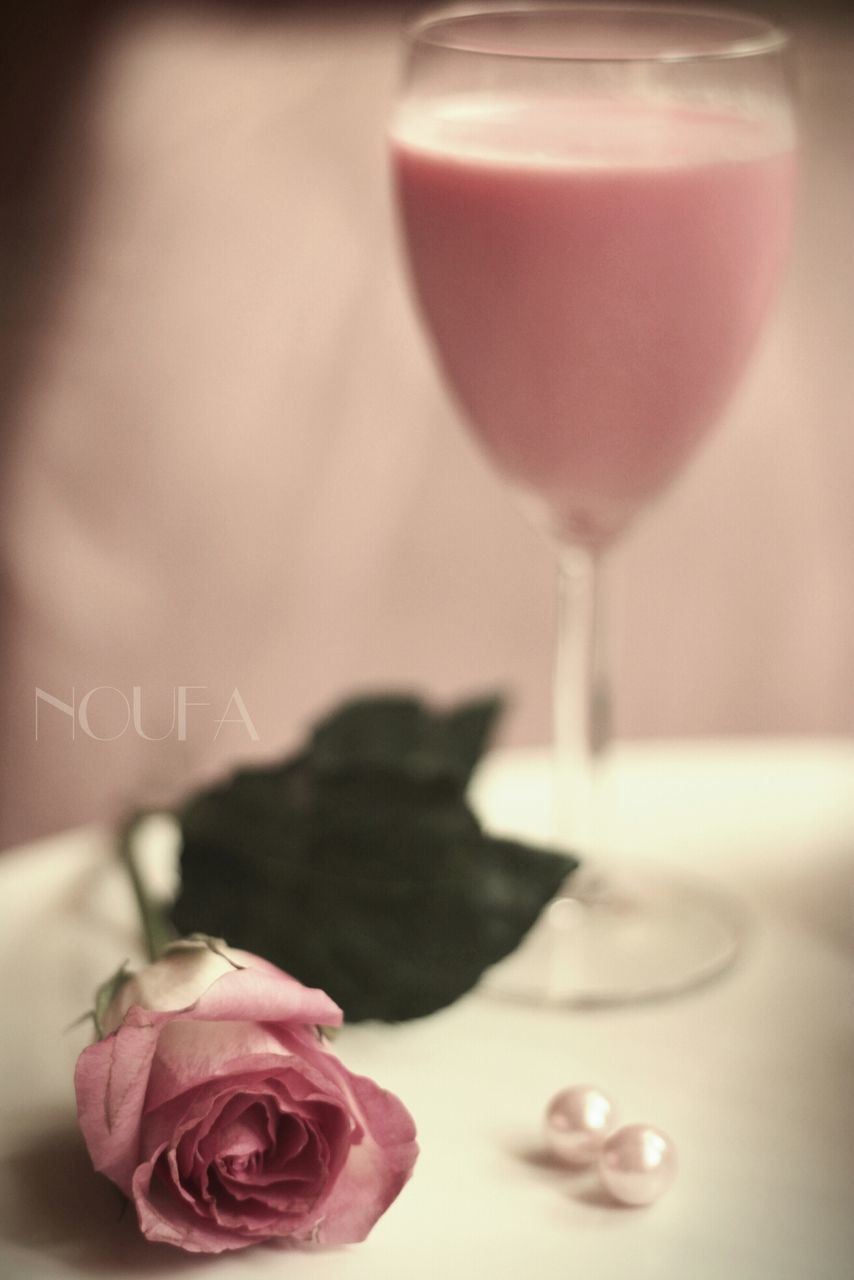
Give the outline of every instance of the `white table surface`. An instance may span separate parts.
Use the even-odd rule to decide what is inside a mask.
[[[0,968],[3,1044],[0,1084],[0,1275],[5,1280],[47,1280],[60,1276],[178,1278],[197,1273],[238,1280],[276,1276],[292,1280],[465,1280],[473,1274],[497,1280],[845,1280],[854,1273],[854,946],[852,883],[854,840],[854,744],[843,741],[748,741],[623,747],[614,759],[612,847],[628,859],[639,855],[697,870],[742,894],[753,924],[743,960],[720,981],[680,999],[604,1012],[571,1012],[515,1007],[474,994],[435,1016],[395,1028],[361,1026],[344,1030],[336,1049],[352,1069],[373,1075],[404,1098],[417,1120],[422,1151],[413,1179],[366,1243],[349,1249],[311,1253],[262,1247],[215,1259],[196,1259],[141,1240],[110,1186],[91,1173],[75,1124],[71,1080],[75,1057],[89,1038],[85,1027],[62,1031],[89,1003],[93,985],[134,951],[131,902],[102,832],[73,833],[0,856]],[[681,1172],[673,1191],[649,1210],[623,1210],[606,1205],[590,1177],[554,1171],[540,1157],[542,1107],[560,1086],[595,1081],[617,1098],[624,1119],[653,1122],[671,1133],[680,1148]],[[532,751],[495,757],[479,779],[478,796],[495,829],[541,836],[548,807],[545,755]]]

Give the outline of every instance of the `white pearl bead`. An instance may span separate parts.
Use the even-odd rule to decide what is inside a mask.
[[[615,1120],[614,1108],[609,1098],[597,1088],[589,1085],[578,1085],[562,1090],[552,1099],[546,1111],[545,1124],[547,1140],[554,1155],[565,1164],[576,1166],[588,1165],[595,1160],[604,1139],[614,1126]]]
[[[598,1166],[602,1184],[614,1199],[625,1205],[644,1206],[653,1203],[671,1184],[675,1176],[677,1163],[675,1146],[670,1138],[660,1130],[647,1125],[633,1124],[620,1129],[606,1140],[599,1155]]]

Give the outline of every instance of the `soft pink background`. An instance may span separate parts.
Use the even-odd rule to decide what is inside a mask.
[[[65,77],[61,34],[52,36],[39,97],[48,126],[23,102],[5,115],[8,202],[0,226],[11,283],[5,305],[2,566],[0,842],[6,843],[118,811],[248,755],[268,757],[292,744],[308,720],[354,687],[417,686],[443,699],[498,684],[514,695],[504,739],[528,743],[548,736],[554,572],[551,551],[524,523],[460,427],[436,379],[410,308],[396,251],[382,136],[397,69],[397,13],[143,5],[68,40],[77,78]],[[612,641],[619,730],[624,734],[849,733],[854,729],[854,250],[854,25],[807,7],[795,11],[805,143],[800,230],[780,309],[724,427],[658,509],[648,514],[613,561]],[[67,701],[101,685],[141,689],[147,733],[168,730],[174,686],[204,686],[188,696],[213,704],[189,711],[187,741],[144,742],[132,729],[101,743],[43,704],[34,740],[35,688]],[[124,705],[110,692],[92,696],[90,729],[104,736],[122,729]],[[237,686],[260,736],[254,744],[241,724],[214,725]]]

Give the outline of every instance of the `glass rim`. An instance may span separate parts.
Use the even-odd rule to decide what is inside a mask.
[[[405,24],[404,35],[411,47],[420,44],[474,57],[499,58],[545,62],[587,64],[605,63],[644,64],[671,64],[727,60],[779,53],[788,47],[791,39],[785,30],[762,16],[736,8],[674,3],[610,2],[593,3],[563,0],[451,0],[419,8]],[[468,21],[484,18],[520,18],[548,14],[606,16],[664,17],[668,16],[740,23],[753,34],[744,34],[719,48],[653,52],[594,54],[557,52],[553,53],[482,47],[474,39],[442,40],[431,38],[431,33],[442,27],[465,27]]]

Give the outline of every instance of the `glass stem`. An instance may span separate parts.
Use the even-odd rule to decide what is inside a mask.
[[[554,817],[557,842],[585,860],[596,851],[596,765],[609,736],[609,701],[602,642],[602,575],[600,554],[585,547],[572,545],[560,549],[559,573],[558,635],[554,689],[555,780],[554,795]]]

